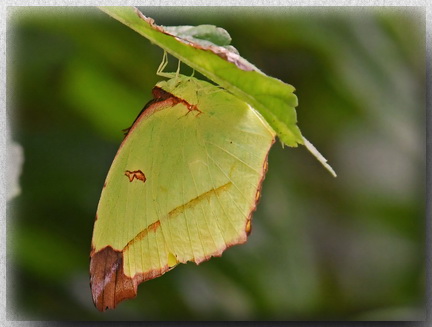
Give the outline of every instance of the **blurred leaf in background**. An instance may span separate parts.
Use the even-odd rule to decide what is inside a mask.
[[[7,54],[8,116],[13,140],[22,147],[24,160],[20,178],[20,194],[9,201],[7,207],[8,293],[8,319],[47,320],[422,320],[425,315],[425,237],[425,12],[415,8],[373,8],[213,7],[143,7],[138,9],[161,25],[189,25],[212,24],[228,30],[241,55],[267,74],[294,85],[299,99],[298,120],[303,134],[321,150],[338,173],[336,180],[302,147],[294,149],[274,145],[270,152],[268,174],[263,186],[262,198],[253,219],[253,230],[246,244],[229,249],[223,255],[197,266],[188,264],[140,286],[137,298],[120,304],[113,312],[100,313],[94,308],[90,294],[88,270],[90,243],[95,212],[106,174],[123,136],[121,130],[128,127],[151,96],[151,88],[161,79],[154,74],[162,58],[162,51],[139,35],[95,8],[9,8]],[[169,71],[176,70],[176,61],[171,58]],[[182,65],[182,71],[187,75],[191,71]]]

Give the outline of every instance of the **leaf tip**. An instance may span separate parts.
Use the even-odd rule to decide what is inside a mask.
[[[311,154],[315,156],[318,161],[331,173],[333,177],[337,177],[337,175],[333,168],[327,163],[327,159],[317,150],[313,144],[308,141],[304,136],[303,138],[304,144],[307,149]]]

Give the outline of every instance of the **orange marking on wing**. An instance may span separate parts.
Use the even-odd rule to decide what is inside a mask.
[[[251,219],[248,219],[246,224],[246,228],[245,228],[247,235],[250,235],[252,228]]]
[[[173,218],[178,215],[184,212],[185,209],[191,208],[198,204],[201,201],[210,196],[218,194],[225,190],[232,185],[232,182],[229,182],[215,189],[212,189],[198,196],[184,204],[179,206],[172,210],[168,213],[168,217],[164,218]],[[136,242],[141,240],[148,235],[149,231],[156,232],[160,225],[160,220],[158,220],[151,224],[141,231],[132,239],[131,239],[123,249],[124,251],[131,246]]]
[[[147,236],[150,231],[155,232],[160,226],[160,222],[158,219],[157,221],[151,224],[140,232],[130,241],[127,244],[124,248],[123,251],[125,251],[125,250],[136,242],[143,239],[146,235]]]
[[[147,181],[146,180],[145,174],[140,170],[131,171],[127,170],[125,172],[125,177],[126,175],[131,183],[134,179],[140,180],[143,182]]]
[[[188,111],[186,114],[186,115],[193,111],[197,111],[196,117],[203,113],[202,112],[199,108],[198,108],[196,104],[191,104],[185,100],[180,98],[173,95],[172,94],[174,104],[178,104],[180,103],[184,105],[187,109]]]
[[[206,198],[210,197],[208,196],[216,195],[220,193],[225,190],[232,185],[232,181],[227,183],[215,189],[212,189],[198,196],[184,204],[177,207],[172,210],[168,213],[168,218],[172,218],[184,212],[185,209],[191,208],[193,207]]]

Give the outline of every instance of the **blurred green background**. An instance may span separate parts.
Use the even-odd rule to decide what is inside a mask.
[[[262,198],[253,219],[253,231],[247,243],[227,250],[221,258],[215,258],[198,266],[192,264],[182,265],[160,278],[141,284],[137,299],[122,302],[114,311],[101,313],[94,308],[91,298],[88,272],[90,244],[95,213],[102,186],[112,160],[123,137],[121,130],[128,127],[151,96],[151,89],[160,78],[155,73],[164,52],[135,32],[95,8],[9,8],[7,50],[8,116],[12,139],[23,148],[23,165],[19,180],[21,192],[9,201],[7,206],[8,268],[8,319],[45,320],[418,320],[424,318],[425,250],[425,11],[413,8],[244,8],[141,7],[141,11],[163,25],[187,25],[214,24],[228,30],[239,53],[266,73],[293,85],[299,98],[298,119],[303,134],[324,154],[339,175],[335,180],[303,147],[295,149],[274,145],[269,156],[269,170],[263,186]],[[19,169],[19,148],[8,151],[8,170]],[[171,57],[167,72],[176,70],[177,60]],[[191,72],[183,64],[181,72]]]

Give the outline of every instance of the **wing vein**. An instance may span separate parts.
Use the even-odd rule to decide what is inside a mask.
[[[213,186],[214,189],[215,187],[215,183],[211,172],[209,166],[210,168],[210,164],[208,160],[209,158],[211,159],[210,155],[209,155],[206,143],[205,141],[203,144],[206,152],[207,166],[209,177]],[[231,225],[235,233],[237,230],[234,223],[232,221],[231,217],[227,213],[224,206],[222,204],[218,194],[216,194],[216,197],[219,204],[221,208]],[[227,179],[231,181],[234,186],[236,184],[228,177],[229,178]],[[224,237],[224,241],[226,245],[227,243],[227,241]],[[221,234],[223,235],[222,231]],[[213,159],[212,160],[214,163]]]
[[[184,217],[183,217],[185,221],[188,234],[189,241],[193,257],[193,261],[196,262],[195,259],[196,257],[193,244],[192,243],[191,233],[190,230],[186,210],[182,212]],[[181,184],[182,190],[182,203],[186,203],[185,201],[184,182],[184,174],[183,176],[183,180]],[[186,160],[184,152],[184,148],[182,145],[182,156],[183,160],[181,161],[185,162]],[[185,130],[183,127],[183,143],[181,144],[184,144],[185,138]]]
[[[218,246],[213,235],[213,234],[210,229],[210,225],[208,219],[208,218],[202,206],[200,204],[201,211],[203,216],[205,220],[206,225],[208,230],[209,236],[210,234],[216,249],[218,248]],[[191,166],[188,166],[195,188],[196,194],[199,194],[197,184],[193,172],[190,167]],[[210,204],[210,201],[209,202]]]
[[[241,159],[227,150],[223,148],[218,145],[211,142],[205,142],[212,145],[223,151],[237,160],[243,164],[247,167],[255,172],[259,175],[260,173],[259,171],[252,167]]]
[[[209,157],[222,173],[223,174],[229,179],[230,179],[235,188],[236,188],[243,198],[248,202],[248,199],[244,194],[233,181],[229,178],[224,171],[216,162],[212,157],[208,155],[208,159]],[[233,200],[232,202],[234,205],[240,212],[243,216],[243,212],[240,207],[238,207],[237,203],[238,202]],[[231,198],[232,200],[232,198],[231,194],[229,194]],[[246,216],[245,216],[246,218],[248,217]]]

